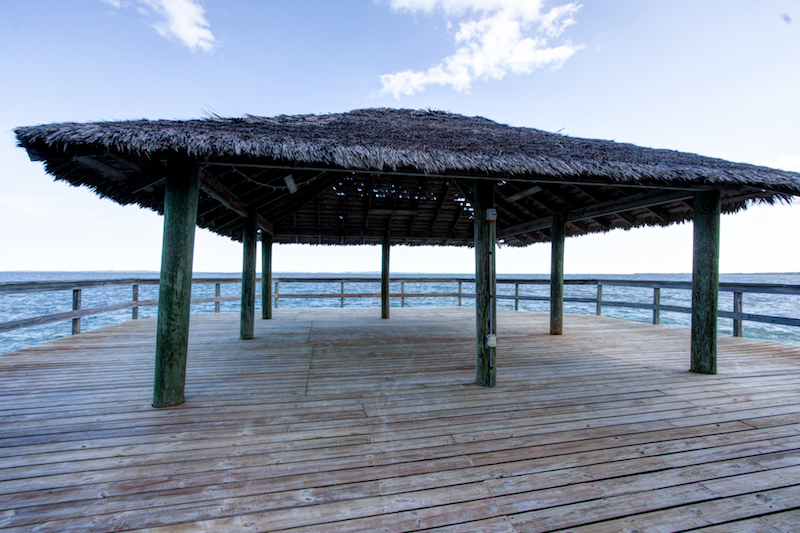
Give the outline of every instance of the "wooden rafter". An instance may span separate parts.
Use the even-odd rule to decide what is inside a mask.
[[[205,171],[200,171],[200,184],[202,189],[210,196],[241,216],[246,218],[251,207],[234,194],[221,183],[216,178]],[[273,225],[262,216],[258,215],[257,217],[259,229],[268,233],[273,234]]]
[[[566,216],[568,222],[590,219],[597,221],[597,217],[613,215],[620,212],[667,203],[685,200],[692,197],[693,193],[686,191],[673,191],[665,193],[662,190],[644,193],[636,194],[623,199],[599,204],[569,211]],[[552,225],[552,217],[546,217],[541,219],[503,229],[498,231],[498,237],[506,237],[546,228]]]

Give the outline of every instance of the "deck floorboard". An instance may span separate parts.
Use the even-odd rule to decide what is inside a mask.
[[[499,311],[498,385],[491,389],[475,386],[474,310],[466,308],[399,308],[385,321],[375,308],[275,309],[273,321],[256,321],[255,340],[238,340],[239,316],[231,313],[192,316],[185,405],[159,411],[151,408],[155,324],[152,319],[131,321],[0,356],[0,531],[145,531],[153,533],[283,531],[305,532],[406,531],[517,533],[543,531],[752,531],[779,532],[800,531],[800,347],[720,336],[717,376],[689,373],[689,331],[592,316],[566,315],[563,336],[550,336],[548,314]]]

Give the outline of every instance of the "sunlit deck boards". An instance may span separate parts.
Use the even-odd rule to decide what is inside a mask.
[[[247,531],[467,531],[526,532],[565,529],[572,531],[800,531],[800,348],[721,336],[718,376],[689,374],[689,332],[590,316],[566,315],[563,337],[550,337],[548,315],[499,311],[498,387],[490,389],[475,386],[474,309],[392,309],[392,319],[381,321],[379,309],[276,309],[274,321],[256,321],[255,341],[239,341],[238,314],[192,316],[185,405],[173,409],[151,410],[155,322],[141,319],[0,357],[0,531]]]

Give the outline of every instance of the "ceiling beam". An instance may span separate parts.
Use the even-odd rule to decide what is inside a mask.
[[[129,177],[125,174],[112,166],[107,164],[92,157],[86,156],[74,157],[74,160],[83,165],[97,171],[116,179],[126,182]]]
[[[231,210],[244,217],[248,217],[249,206],[237,196],[223,185],[214,177],[205,171],[200,171],[200,180],[201,188],[210,196],[218,201]],[[258,225],[261,230],[273,235],[273,226],[262,216],[258,214]]]
[[[635,182],[620,182],[612,178],[586,176],[561,178],[545,175],[514,176],[508,175],[500,175],[491,178],[481,171],[473,174],[466,172],[427,173],[422,171],[394,171],[380,170],[381,174],[387,176],[396,176],[419,177],[429,176],[469,180],[473,179],[525,183],[595,186],[619,186],[630,188],[652,190],[685,190],[689,191],[706,190],[719,190],[721,187],[703,183],[696,183],[692,184],[684,183],[674,185],[669,183],[644,183],[640,180]],[[264,163],[257,163],[231,160],[225,161],[212,161],[203,161],[203,165],[235,166],[245,168],[275,169],[293,171],[310,171],[352,174],[370,174],[377,171],[373,169],[361,169],[347,168],[279,165]],[[797,195],[795,193],[777,186],[766,190],[780,194]],[[730,184],[730,188],[737,188],[737,184]]]
[[[439,200],[434,216],[433,220],[430,226],[430,231],[434,230],[444,207],[450,192],[452,185],[452,180],[448,179],[447,178],[446,182],[446,187],[444,192],[439,199]]]

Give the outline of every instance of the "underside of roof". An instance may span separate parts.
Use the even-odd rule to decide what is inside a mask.
[[[383,233],[389,229],[394,244],[473,246],[472,190],[476,179],[495,182],[498,242],[515,247],[549,240],[552,213],[566,212],[568,236],[650,225],[666,225],[691,219],[694,191],[716,189],[722,192],[722,212],[735,212],[754,202],[775,202],[800,194],[800,174],[664,150],[647,149],[627,144],[567,137],[528,128],[514,128],[483,119],[430,111],[375,109],[340,114],[177,121],[140,121],[54,124],[16,129],[19,143],[34,160],[43,160],[49,173],[74,185],[86,187],[121,204],[135,204],[162,212],[169,154],[187,155],[200,165],[201,190],[197,225],[241,241],[244,215],[255,209],[263,231],[272,231],[275,242],[323,244],[380,244]]]

